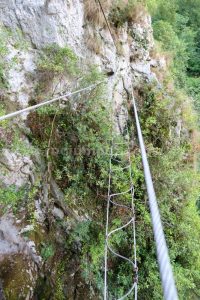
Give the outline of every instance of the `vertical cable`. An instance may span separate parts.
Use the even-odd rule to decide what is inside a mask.
[[[108,269],[107,265],[108,255],[108,237],[109,219],[109,215],[110,201],[109,201],[111,185],[111,169],[112,161],[113,143],[113,139],[112,142],[110,150],[109,170],[109,175],[108,192],[107,208],[106,217],[106,233],[105,250],[105,258],[104,281],[104,300],[107,300],[107,273]]]
[[[130,288],[122,297],[118,298],[118,300],[124,300],[132,293],[133,289],[135,293],[135,300],[137,300],[137,269],[136,246],[136,238],[135,225],[134,200],[134,190],[133,186],[131,166],[130,149],[129,143],[130,143],[128,128],[128,121],[126,120],[127,139],[121,143],[115,143],[112,137],[112,142],[110,154],[109,178],[108,191],[107,215],[106,228],[106,239],[105,252],[104,289],[104,300],[108,300],[108,285],[107,278],[108,266],[107,262],[108,256],[108,251],[115,256],[129,263],[132,267],[133,272],[135,275],[132,286]],[[118,156],[122,159],[125,153],[117,153],[117,154],[113,152],[113,146],[119,145],[126,146],[127,150],[126,154],[127,154],[129,158],[127,163],[128,164],[122,167],[123,171],[127,170],[129,174],[130,180],[130,188],[126,191],[114,193],[111,193],[111,182],[113,173],[115,170],[112,165],[112,160],[115,160],[119,165],[120,161],[114,157]],[[128,227],[131,224],[133,229],[133,234],[134,262],[130,259],[118,253],[110,246],[109,241],[112,235]],[[123,208],[130,212],[131,212],[131,216],[130,220],[123,225],[113,230],[109,231],[109,214],[110,204],[116,207]],[[131,205],[130,207],[126,205],[117,203],[114,199],[115,197],[120,196],[130,195],[131,192]],[[125,117],[128,118],[128,112],[127,110]]]

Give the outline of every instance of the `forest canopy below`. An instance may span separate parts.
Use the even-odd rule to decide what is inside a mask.
[[[195,106],[199,114],[200,112],[200,0],[171,0],[167,1],[159,0],[148,0],[147,4],[151,13],[153,21],[153,26],[155,39],[161,43],[163,49],[171,53],[174,59],[173,72],[176,82],[178,86],[185,89],[189,95],[193,97],[195,101]]]

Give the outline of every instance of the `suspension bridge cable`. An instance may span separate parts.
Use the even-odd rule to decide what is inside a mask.
[[[160,273],[164,294],[165,300],[178,300],[178,296],[173,274],[171,265],[167,246],[164,233],[162,224],[158,205],[153,184],[152,178],[148,161],[142,133],[139,120],[137,109],[133,93],[133,86],[132,89],[132,94],[133,112],[134,112],[137,131],[138,137],[141,153],[146,184],[149,201],[151,216],[153,227],[154,237],[156,245],[157,255]]]
[[[50,100],[45,101],[35,105],[31,106],[28,107],[8,114],[0,117],[0,121],[1,121],[17,116],[26,112],[28,112],[36,109],[46,105],[51,104],[58,101],[62,99],[68,98],[72,96],[83,92],[94,88],[99,85],[108,81],[104,80],[92,85],[78,90],[73,92],[70,92],[64,95],[54,98]]]

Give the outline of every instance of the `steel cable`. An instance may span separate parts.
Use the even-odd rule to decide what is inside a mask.
[[[178,300],[178,296],[173,274],[171,265],[167,246],[165,238],[158,205],[153,184],[152,178],[148,161],[142,133],[139,120],[136,104],[134,98],[133,91],[132,87],[132,94],[133,110],[135,118],[136,124],[142,159],[145,178],[146,183],[150,209],[152,222],[153,226],[154,237],[156,245],[157,255],[160,273],[164,294],[165,300]]]
[[[100,82],[99,82],[90,86],[83,88],[73,92],[70,92],[64,95],[54,98],[50,100],[45,101],[35,105],[31,106],[28,107],[8,114],[0,117],[0,121],[2,121],[10,118],[15,117],[26,112],[27,112],[40,108],[40,107],[54,103],[62,99],[68,98],[72,96],[83,92],[94,88],[99,85],[108,81],[105,80]]]
[[[134,192],[132,176],[130,154],[130,149],[129,145],[130,141],[129,138],[128,125],[126,121],[126,128],[128,140],[127,140],[122,143],[114,143],[114,140],[112,140],[110,155],[110,159],[108,193],[107,211],[106,228],[106,232],[105,255],[105,259],[104,282],[104,300],[108,300],[108,295],[109,289],[107,280],[108,266],[108,251],[115,256],[129,263],[132,267],[133,273],[135,276],[133,283],[129,290],[121,297],[116,300],[123,300],[129,296],[135,290],[135,300],[137,299],[137,270],[136,247],[136,239],[135,222],[134,199]],[[115,233],[125,229],[132,224],[133,230],[133,237],[134,261],[116,252],[109,243],[110,239]],[[128,170],[129,173],[130,187],[128,190],[116,193],[111,193],[111,186],[113,173],[118,170],[112,164],[114,157],[119,155],[122,157],[128,155],[128,164],[120,169],[123,171]],[[132,216],[129,221],[125,224],[109,231],[110,215],[110,206],[111,204],[116,207],[125,209],[130,212]],[[116,196],[124,196],[127,195],[131,195],[131,206],[124,205],[113,200]],[[127,146],[126,152],[114,154],[113,151],[115,145],[120,146],[118,145]],[[126,118],[128,118],[128,112],[127,110]],[[122,163],[119,160],[118,163]]]

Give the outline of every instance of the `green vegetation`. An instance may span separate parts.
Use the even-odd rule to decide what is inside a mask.
[[[0,26],[0,89],[4,89],[7,88],[7,83],[5,77],[6,69],[8,64],[6,61],[6,55],[8,54],[7,41],[8,43],[9,34],[7,30],[4,27]]]
[[[198,273],[200,257],[199,255],[200,241],[199,228],[200,222],[195,203],[198,197],[200,191],[199,187],[200,177],[198,173],[192,168],[192,145],[187,135],[181,134],[179,144],[175,132],[176,123],[179,118],[182,118],[184,128],[192,129],[193,123],[188,116],[192,111],[188,105],[188,115],[184,113],[184,98],[175,91],[166,97],[166,91],[158,89],[152,86],[147,86],[140,89],[139,93],[143,102],[140,114],[143,131],[149,157],[163,223],[167,240],[169,246],[171,259],[176,278],[180,299],[192,299],[193,295],[198,295],[198,288],[200,281],[200,277]],[[139,293],[142,299],[162,299],[162,295],[159,276],[155,259],[156,255],[152,235],[150,218],[147,204],[144,200],[144,194],[137,197],[137,189],[141,194],[141,182],[140,185],[136,185],[136,197],[137,225],[139,263],[140,279],[143,284],[139,286]],[[176,106],[183,110],[177,114]]]
[[[34,154],[36,150],[27,140],[24,135],[19,128],[14,128],[11,124],[9,120],[3,120],[5,121],[1,121],[0,126],[1,137],[0,146],[0,150],[6,147],[15,153],[18,153],[25,156],[30,156]],[[4,105],[0,103],[0,116],[6,114],[6,110]]]
[[[199,194],[200,175],[192,167],[190,159],[192,151],[188,136],[181,135],[180,143],[177,143],[177,137],[175,131],[177,119],[181,117],[185,128],[191,129],[193,125],[188,115],[184,113],[184,99],[175,91],[166,98],[166,91],[162,91],[153,86],[143,86],[138,90],[142,103],[142,107],[140,112],[141,120],[151,166],[166,236],[170,250],[170,254],[176,278],[180,299],[190,299],[194,295],[198,295],[198,289],[200,281],[200,277],[198,272],[200,260],[199,252],[200,244],[200,220],[195,203]],[[139,289],[139,298],[144,299],[162,299],[162,292],[157,263],[150,216],[145,194],[144,181],[140,156],[137,151],[133,157],[133,166],[136,210],[137,218],[137,247],[140,282]],[[81,243],[81,248],[83,276],[88,284],[96,287],[102,294],[103,284],[103,273],[102,269],[104,249],[104,237],[101,226],[102,218],[95,215],[95,219],[78,224],[72,236],[75,241]],[[131,285],[131,271],[128,264],[121,264],[118,259],[109,256],[109,264],[112,271],[109,275],[110,296],[121,297]],[[115,234],[110,242],[116,251],[121,251],[129,257],[131,250],[130,246],[132,242],[131,231]],[[121,172],[119,168],[115,175],[112,188],[121,191],[126,189],[124,184],[127,180],[126,174]],[[124,214],[114,211],[111,220],[113,229],[123,223]],[[182,108],[181,112],[177,113],[176,107]],[[129,199],[119,199],[122,203]],[[191,109],[188,103],[188,112]]]
[[[176,278],[180,299],[194,299],[199,298],[199,291],[200,277],[198,273],[200,257],[199,255],[200,241],[199,231],[200,221],[195,202],[199,206],[199,185],[200,177],[198,171],[193,169],[193,150],[192,132],[197,129],[196,121],[197,117],[194,113],[191,100],[188,95],[193,97],[196,109],[200,112],[200,105],[199,74],[200,70],[199,47],[199,22],[200,2],[195,0],[187,1],[160,1],[149,0],[145,1],[129,1],[128,5],[123,1],[118,1],[109,15],[113,25],[117,27],[121,26],[126,22],[137,22],[137,17],[129,17],[137,15],[137,6],[142,4],[147,7],[153,17],[154,36],[159,43],[159,47],[170,60],[170,67],[163,81],[163,89],[158,89],[153,86],[144,86],[139,89],[138,93],[141,105],[140,116],[145,140],[149,157],[167,240],[170,250],[170,254]],[[140,281],[139,290],[139,299],[162,299],[162,295],[154,245],[150,218],[143,188],[144,184],[141,168],[140,156],[137,156],[137,165],[133,167],[135,172],[135,192],[137,219],[137,237]],[[177,138],[177,123],[181,120],[183,129],[179,133],[181,137]]]
[[[105,216],[105,201],[106,195],[109,145],[111,133],[109,122],[110,107],[105,95],[102,84],[92,91],[82,95],[76,96],[61,109],[55,106],[32,113],[29,120],[33,141],[43,152],[50,166],[50,171],[65,194],[66,204],[72,208],[79,209],[79,213],[89,212],[89,218],[77,225],[66,242],[65,247],[67,253],[78,248],[82,273],[82,277],[88,285],[92,294],[102,293],[103,285],[103,274],[104,234],[101,223]],[[187,134],[180,132],[180,140],[177,140],[176,130],[177,122],[181,118],[183,127],[189,132],[193,130],[195,122],[191,106],[184,91],[168,88],[166,78],[166,88],[159,90],[153,86],[142,86],[138,91],[142,106],[140,113],[142,126],[149,156],[168,244],[179,291],[180,299],[190,298],[198,294],[198,287],[200,283],[200,277],[197,271],[200,267],[199,262],[199,233],[200,221],[195,204],[199,194],[199,174],[192,170],[192,146]],[[139,289],[139,298],[144,299],[162,299],[162,293],[151,226],[150,216],[145,196],[144,183],[140,157],[137,151],[133,155],[133,165],[137,222],[137,245],[140,282]],[[177,86],[185,88],[187,80],[187,66],[188,60],[183,59],[187,48],[176,32],[172,32],[174,28],[171,24],[165,25],[164,21],[157,18],[154,22],[155,33],[165,51],[170,52],[174,59],[171,68]],[[68,51],[58,50],[54,51],[50,46],[51,60],[45,53],[39,63],[40,72],[51,72],[55,75],[62,76],[72,62],[72,69],[77,69],[77,60]],[[124,275],[132,273],[128,264],[121,264],[117,258],[109,257],[111,271],[108,275],[110,284],[110,294],[119,297],[123,295],[131,285],[132,277]],[[111,242],[116,251],[123,250],[123,254],[130,256],[131,250],[130,246],[132,241],[131,230],[113,236]],[[102,75],[97,72],[96,68],[91,68],[87,74],[82,74],[82,79],[79,83],[81,87],[87,86],[102,79]],[[119,168],[114,177],[111,188],[123,191],[127,186],[127,174]],[[124,212],[114,212],[111,219],[111,224],[113,228],[123,222]],[[63,297],[63,286],[62,275],[65,271],[65,265],[58,275],[56,286],[57,294]],[[47,260],[53,256],[52,248],[45,244],[42,256]],[[50,144],[49,156],[45,155]],[[119,199],[127,203],[129,199]],[[63,62],[67,64],[62,68]]]
[[[50,171],[60,187],[65,193],[65,197],[67,205],[78,210],[80,214],[87,212],[91,221],[87,220],[77,224],[77,226],[72,232],[65,246],[68,254],[81,243],[80,256],[81,271],[84,281],[97,293],[102,292],[103,284],[103,273],[102,269],[104,249],[104,231],[102,231],[102,221],[105,216],[105,201],[107,193],[107,189],[109,150],[111,138],[111,123],[110,114],[111,110],[110,105],[105,96],[104,86],[101,84],[92,90],[74,97],[71,101],[66,102],[64,107],[61,108],[53,106],[51,108],[38,110],[37,112],[31,113],[29,121],[32,132],[33,142],[42,150],[50,166]],[[131,272],[129,265],[124,265],[115,258],[112,258],[113,270],[109,276],[113,284],[111,291],[117,295],[122,295],[129,287],[131,280],[129,276],[123,276],[124,272]],[[103,75],[99,73],[96,67],[88,67],[86,73],[82,73],[82,78],[79,83],[79,87],[84,87],[104,79]],[[125,235],[117,235],[113,237],[112,243],[116,250],[123,246],[127,253],[130,252],[131,238],[131,230]],[[123,173],[120,167],[116,173],[113,180],[113,189],[120,190],[127,189],[128,183],[128,173]],[[116,215],[113,219],[112,226],[116,226],[120,221]],[[62,289],[62,285],[59,278],[59,287],[57,286],[60,294]],[[49,157],[45,155],[50,145]],[[120,199],[127,204],[129,199]],[[118,290],[117,288],[118,284],[122,287]],[[120,140],[120,136],[115,138]]]
[[[127,5],[126,1],[118,0],[120,1],[114,1],[110,14],[110,20],[114,26],[118,27],[121,26],[126,22],[137,22],[144,11],[145,13],[145,8],[150,11],[153,21],[154,37],[159,42],[162,49],[168,53],[171,57],[171,75],[177,86],[185,89],[186,93],[194,97],[196,107],[199,113],[199,92],[198,88],[199,84],[200,68],[200,44],[199,40],[200,36],[200,4],[198,0],[171,0],[167,1],[161,0],[129,0]]]
[[[57,270],[56,283],[56,289],[54,297],[54,299],[59,300],[65,300],[65,296],[63,291],[64,289],[63,279],[65,270],[65,267],[62,261],[58,266]]]
[[[74,74],[76,67],[77,59],[76,55],[72,52],[72,50],[66,47],[62,48],[55,44],[56,45],[50,45],[43,49],[40,59],[38,63],[39,70],[43,72],[50,72],[57,75],[62,74],[70,74],[74,75]]]
[[[52,88],[52,82],[56,83],[55,84],[55,91],[52,91],[52,95],[56,91],[56,87],[63,78],[65,76],[73,78],[77,75],[79,70],[78,67],[78,57],[74,54],[72,50],[67,47],[60,47],[56,44],[52,44],[42,49],[40,56],[37,63],[37,67],[39,82],[38,86],[36,88],[36,95],[38,99],[41,95],[43,97],[48,95],[50,85]]]
[[[200,31],[199,27],[200,23],[199,19],[200,11],[200,4],[198,0],[192,0],[188,1],[184,0],[168,1],[159,0],[157,3],[157,9],[153,13],[153,18],[154,36],[162,45],[163,49],[170,52],[173,57],[173,73],[176,84],[185,89],[188,94],[194,97],[197,110],[199,111],[199,92],[198,87],[200,72],[200,58],[199,60],[200,50],[199,43]]]
[[[55,252],[53,245],[49,244],[43,244],[42,247],[41,251],[41,255],[44,260],[47,260],[53,256]]]
[[[9,53],[8,48],[8,44],[12,45],[16,48],[22,50],[27,50],[28,46],[28,42],[24,39],[22,32],[20,30],[16,30],[15,34],[13,32],[2,25],[0,25],[0,88],[3,92],[4,91],[8,88],[8,83],[6,79],[6,75],[8,71],[13,64],[17,63],[18,58],[15,55],[12,59],[8,59],[7,56]]]
[[[9,209],[12,209],[14,213],[15,212],[16,212],[19,207],[20,204],[23,203],[24,199],[26,195],[26,189],[24,188],[18,189],[14,186],[10,186],[9,188],[1,188],[0,191],[0,204],[1,210],[6,211]]]
[[[46,153],[52,128],[52,122],[54,122],[53,130],[51,140],[51,144],[53,147],[49,158],[52,163],[52,172],[62,187],[67,190],[68,195],[75,192],[79,197],[84,199],[85,204],[87,192],[91,191],[91,187],[96,188],[101,187],[107,173],[107,161],[102,155],[103,151],[106,151],[106,146],[109,142],[110,138],[110,126],[107,121],[109,117],[108,111],[109,103],[106,103],[105,96],[102,86],[99,85],[94,89],[86,94],[75,96],[72,102],[66,102],[65,107],[60,109],[53,107],[49,109],[43,109],[33,113],[30,117],[30,126],[32,130],[34,138],[34,142]],[[81,88],[102,80],[102,75],[98,73],[96,68],[90,68],[88,75],[84,75],[80,83]],[[76,108],[72,103],[76,99]]]
[[[174,263],[174,267],[180,299],[192,299],[199,298],[199,293],[198,288],[200,281],[200,277],[198,273],[200,257],[199,256],[200,241],[199,232],[200,223],[195,203],[199,197],[199,173],[193,170],[190,159],[192,158],[192,141],[182,135],[180,145],[177,145],[177,140],[171,141],[171,146],[161,152],[156,150],[154,145],[153,149],[156,153],[151,158],[151,165],[153,170],[156,186],[158,198],[161,199],[160,205],[166,230],[168,242],[170,246],[170,255]],[[177,103],[179,107],[182,105],[182,110],[186,102],[185,112],[182,112],[181,118],[186,117],[187,120],[184,126],[192,131],[195,128],[190,125],[195,123],[195,118],[194,113],[188,105],[187,94],[191,95],[194,99],[195,107],[199,113],[200,104],[199,82],[200,70],[199,47],[199,22],[200,2],[195,0],[187,1],[182,0],[168,1],[159,0],[157,3],[157,8],[153,13],[153,18],[154,36],[161,44],[162,48],[172,56],[171,72],[175,83],[175,91],[172,91],[173,96],[168,89],[167,93],[174,97],[170,101]],[[159,138],[164,135],[159,131],[156,136],[150,127],[149,132],[153,132],[153,140],[157,135]],[[170,114],[165,121],[165,129],[173,114],[170,110]],[[165,143],[169,143],[169,136],[167,137],[165,132]],[[176,91],[177,87],[182,88],[182,93]],[[144,128],[149,127],[145,120]],[[150,146],[150,157],[152,148]],[[148,111],[152,111],[149,106]],[[193,119],[192,123],[188,121]],[[169,132],[169,126],[167,132]]]

